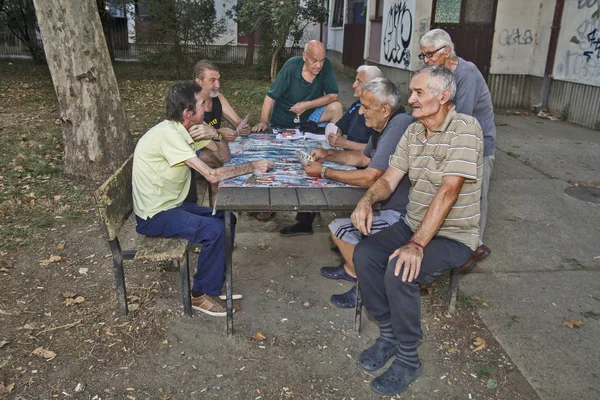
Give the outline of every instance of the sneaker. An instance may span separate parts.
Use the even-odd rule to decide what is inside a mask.
[[[224,281],[222,288],[221,294],[217,297],[222,300],[226,300],[226,284]],[[243,295],[240,293],[234,293],[236,292],[232,293],[232,300],[239,300],[243,298]]]
[[[207,314],[213,316],[223,317],[227,315],[226,305],[219,297],[203,294],[197,297],[192,297],[192,307],[193,309]],[[235,309],[232,311],[235,312]]]
[[[279,231],[281,236],[288,237],[303,235],[312,235],[313,231],[312,226],[307,226],[296,223],[297,224],[290,225],[284,228]]]

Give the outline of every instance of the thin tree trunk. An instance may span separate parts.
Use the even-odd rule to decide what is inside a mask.
[[[250,66],[252,66],[254,61],[254,55],[255,45],[256,33],[252,31],[249,35],[248,33],[247,53],[246,51],[245,65]]]
[[[65,150],[65,173],[78,176],[85,176],[95,179],[102,178],[116,170],[133,151],[133,141],[121,101],[117,83],[104,36],[95,0],[34,0],[35,7],[44,44],[45,53],[60,107],[63,139]]]
[[[276,47],[272,57],[270,76],[270,78],[272,83],[275,79],[277,75],[278,69],[278,64],[279,56],[281,49],[280,47]]]

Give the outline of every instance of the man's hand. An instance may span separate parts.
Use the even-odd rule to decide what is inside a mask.
[[[250,134],[251,128],[249,124],[247,123],[236,133],[240,136],[247,136]]]
[[[320,177],[321,175],[321,171],[322,165],[321,163],[317,161],[313,161],[308,164],[309,165],[303,166],[303,167],[307,175],[314,177]]]
[[[303,114],[305,111],[309,109],[309,107],[308,102],[299,102],[290,108],[290,111],[294,113],[299,116]]]
[[[404,264],[404,269],[401,278],[403,282],[411,282],[418,277],[423,257],[423,249],[412,243],[408,243],[408,244],[398,249],[391,254],[388,260],[390,260],[397,256],[398,257],[394,273],[395,276],[399,276],[401,268]]]
[[[362,234],[367,236],[370,234],[373,220],[373,214],[372,205],[368,202],[361,199],[358,204],[351,216],[352,223]]]
[[[310,154],[313,159],[313,161],[318,162],[320,162],[327,159],[327,150],[320,148],[313,148],[310,152]]]
[[[264,160],[253,161],[252,164],[255,173],[262,173],[266,172],[270,169],[275,165],[273,161],[266,160],[262,159]]]
[[[201,124],[195,125],[190,128],[189,133],[193,140],[210,139],[216,138],[218,134],[217,130],[205,123]]]
[[[252,128],[252,132],[262,132],[266,130],[267,130],[267,123],[261,121]]]
[[[223,140],[230,142],[234,141],[237,137],[238,135],[235,130],[233,130],[229,128],[222,128],[218,129],[218,131],[222,136]]]
[[[331,146],[336,147],[343,148],[345,144],[346,140],[342,135],[343,134],[339,133],[337,134],[331,134],[326,137],[328,141]]]

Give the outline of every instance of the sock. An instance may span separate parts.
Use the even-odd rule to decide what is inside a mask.
[[[380,331],[380,337],[384,340],[392,343],[396,343],[395,335],[394,334],[392,328],[391,319],[387,318],[389,319],[382,320],[378,320]]]
[[[419,360],[418,353],[417,344],[398,343],[398,352],[396,355],[396,360],[402,364],[411,368],[415,369],[419,368],[421,364]]]

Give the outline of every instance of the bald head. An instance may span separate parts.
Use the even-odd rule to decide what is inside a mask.
[[[308,53],[312,50],[310,49],[316,49],[317,51],[321,51],[324,54],[326,50],[324,44],[321,42],[317,40],[312,40],[308,42],[307,42],[304,48],[304,53]]]

